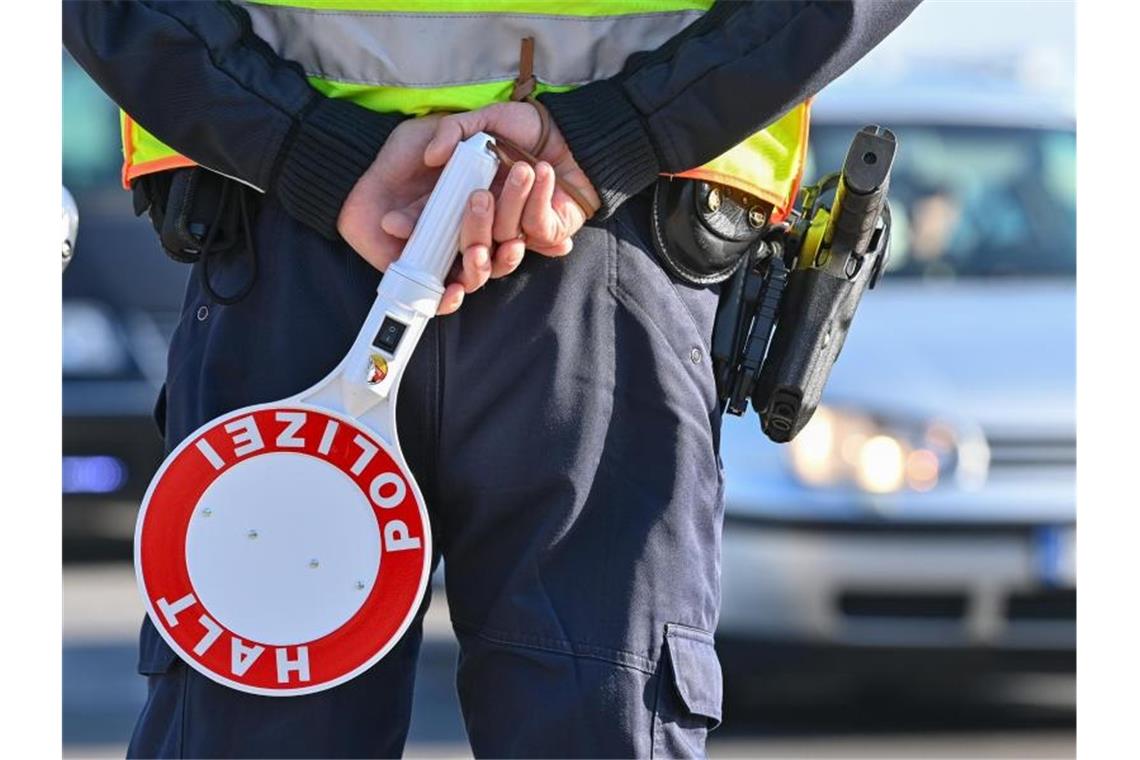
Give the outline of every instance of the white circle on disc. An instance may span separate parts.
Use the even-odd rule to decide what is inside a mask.
[[[306,454],[275,452],[249,458],[220,475],[203,494],[190,521],[186,538],[186,563],[194,592],[209,614],[234,634],[260,643],[282,646],[306,643],[331,633],[350,619],[368,598],[379,571],[381,538],[378,523],[369,501],[349,476],[330,463]]]

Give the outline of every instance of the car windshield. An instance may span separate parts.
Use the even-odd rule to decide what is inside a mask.
[[[904,126],[894,129],[900,144],[890,187],[893,226],[890,270],[894,276],[933,277],[1049,276],[1075,277],[1075,138],[1074,131],[965,126]],[[818,179],[821,173],[839,169],[858,125],[817,124],[812,127],[810,155],[806,177]]]

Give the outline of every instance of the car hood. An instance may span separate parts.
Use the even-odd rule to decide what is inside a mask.
[[[880,287],[865,296],[822,399],[824,404],[853,407],[897,418],[939,419],[985,435],[996,458],[1004,450],[1054,446],[1071,453],[1075,436],[1075,289],[1073,281],[1004,280],[936,282],[887,278]],[[1075,507],[1072,463],[1035,469],[992,465],[985,486],[968,491],[950,481],[927,493],[903,492],[883,496],[867,494],[851,488],[810,488],[798,482],[788,468],[788,448],[770,443],[762,434],[752,412],[743,418],[725,417],[721,450],[726,476],[726,506],[731,513],[761,515],[777,519],[996,521],[1070,521]]]

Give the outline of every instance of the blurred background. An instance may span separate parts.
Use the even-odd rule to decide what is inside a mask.
[[[718,639],[726,686],[725,724],[710,739],[710,754],[723,757],[1072,757],[1075,752],[1075,146],[1073,5],[1066,2],[927,2],[883,45],[820,95],[814,108],[808,181],[840,166],[853,132],[871,121],[894,129],[901,145],[890,192],[895,229],[890,276],[864,300],[819,412],[792,445],[770,445],[752,416],[726,419],[722,454],[727,474],[722,616]],[[147,221],[133,217],[130,196],[119,188],[118,111],[65,53],[63,79],[63,182],[73,192],[82,219],[75,258],[63,276],[64,745],[67,756],[122,756],[146,685],[135,673],[135,638],[142,613],[130,565],[130,542],[138,502],[162,456],[162,443],[151,417],[188,270],[164,256]],[[456,650],[440,588],[427,622],[408,756],[468,756],[453,685]]]

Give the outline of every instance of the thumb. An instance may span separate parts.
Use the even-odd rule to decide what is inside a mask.
[[[424,163],[430,167],[436,167],[443,166],[449,159],[460,141],[473,134],[485,128],[485,118],[480,111],[449,115],[441,119],[431,140],[425,148],[424,157]]]
[[[373,226],[369,224],[369,228],[360,228],[342,235],[351,247],[363,258],[376,269],[382,272],[386,270],[389,264],[400,255],[404,240],[393,236],[381,229],[379,225]]]
[[[400,240],[408,240],[411,235],[426,204],[428,196],[424,195],[404,208],[391,210],[382,216],[380,223],[381,230],[385,233]]]

